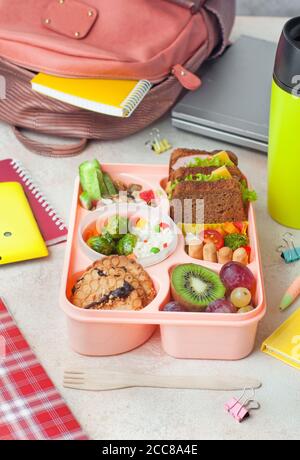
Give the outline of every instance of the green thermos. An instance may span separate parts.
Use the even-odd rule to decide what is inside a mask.
[[[269,142],[269,169],[268,180],[269,184],[268,197],[269,211],[273,219],[285,226],[300,229],[300,16],[288,21],[284,27],[279,44],[276,57],[272,90],[270,123]]]

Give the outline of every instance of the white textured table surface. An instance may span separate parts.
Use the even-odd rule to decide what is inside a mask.
[[[233,147],[240,159],[241,166],[259,193],[259,199],[256,209],[268,300],[268,313],[260,326],[255,351],[251,356],[241,362],[213,362],[174,360],[161,350],[158,334],[142,347],[128,354],[111,358],[86,358],[78,356],[69,349],[64,317],[58,306],[58,298],[65,246],[61,245],[51,249],[51,257],[47,260],[1,267],[0,292],[36,353],[88,434],[94,439],[244,439],[300,439],[300,374],[295,370],[261,353],[260,344],[297,306],[285,314],[278,313],[278,303],[284,290],[298,273],[299,265],[286,266],[275,251],[285,229],[272,221],[268,215],[266,207],[266,186],[267,160],[265,156],[239,148]],[[210,392],[149,389],[134,389],[101,393],[83,393],[62,389],[62,376],[64,368],[75,366],[108,369],[124,369],[166,374],[177,374],[214,376],[230,374],[260,378],[264,386],[256,395],[263,408],[244,424],[239,425],[224,412],[223,405],[232,394]],[[78,158],[59,160],[38,157],[24,149],[16,140],[8,127],[0,124],[0,158],[14,157],[22,161],[30,171],[62,216],[68,218],[76,169],[80,161],[97,156],[101,162],[154,163],[168,163],[168,155],[157,156],[146,149],[144,145],[149,129],[124,141],[101,143],[91,143],[85,154]],[[278,40],[284,20],[267,18],[238,18],[234,33],[235,37],[242,33],[274,40]],[[172,129],[169,117],[157,124],[174,145],[208,149],[226,148],[231,146]],[[300,232],[295,232],[300,243]]]

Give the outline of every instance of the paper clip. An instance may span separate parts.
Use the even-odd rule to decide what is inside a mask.
[[[295,262],[299,260],[300,260],[300,247],[296,248],[295,244],[294,243],[294,236],[292,233],[288,232],[283,235],[283,242],[285,243],[278,247],[277,251],[281,254],[281,256],[287,264]]]
[[[240,423],[242,422],[250,416],[250,412],[254,410],[259,410],[261,407],[259,403],[255,399],[255,391],[253,388],[251,397],[247,397],[247,390],[245,389],[241,397],[238,399],[234,397],[228,402],[225,405],[225,409],[234,419]]]
[[[161,154],[166,152],[172,148],[172,146],[166,138],[162,138],[159,129],[154,129],[150,134],[150,140],[146,142],[146,145],[149,145],[153,151],[157,154]]]

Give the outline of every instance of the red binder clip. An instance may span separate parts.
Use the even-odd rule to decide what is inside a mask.
[[[247,396],[247,390],[245,389],[241,397],[238,399],[234,397],[228,402],[225,405],[225,410],[236,420],[240,423],[249,417],[252,410],[259,410],[261,406],[255,399],[255,391],[256,390],[252,389],[252,396],[250,397]]]

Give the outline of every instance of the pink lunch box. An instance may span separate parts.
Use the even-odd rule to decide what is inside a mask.
[[[79,244],[79,227],[82,220],[90,211],[85,210],[79,205],[80,184],[77,178],[71,213],[69,233],[60,296],[60,304],[67,318],[70,344],[73,350],[83,355],[96,356],[108,356],[124,353],[140,346],[147,341],[158,327],[160,328],[162,347],[170,355],[177,358],[228,360],[237,360],[246,357],[253,351],[258,325],[266,312],[266,304],[254,211],[251,205],[249,212],[249,234],[252,251],[251,262],[248,266],[257,279],[256,308],[251,313],[239,314],[176,313],[160,311],[170,299],[170,271],[174,266],[184,263],[197,263],[218,272],[222,269],[220,265],[192,259],[186,254],[183,234],[179,236],[177,250],[163,262],[146,269],[152,278],[157,290],[157,298],[142,311],[121,311],[85,310],[75,307],[70,301],[72,287],[83,272],[93,263],[82,250]],[[163,185],[168,175],[168,166],[121,164],[107,164],[102,167],[115,178],[128,183],[138,183],[149,189],[159,190],[164,197]]]

